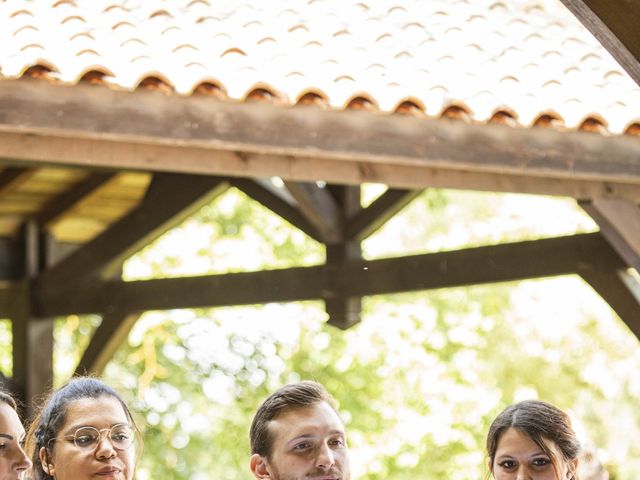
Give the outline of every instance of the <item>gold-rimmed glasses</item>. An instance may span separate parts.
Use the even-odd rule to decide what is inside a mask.
[[[84,426],[77,429],[73,435],[67,435],[63,438],[72,439],[75,446],[81,449],[95,449],[100,443],[102,436],[102,432],[107,432],[107,436],[115,449],[120,450],[125,450],[129,448],[133,445],[135,438],[135,431],[129,424],[116,424],[109,428],[100,429],[90,426]]]

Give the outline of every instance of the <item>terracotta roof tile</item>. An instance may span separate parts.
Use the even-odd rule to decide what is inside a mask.
[[[442,116],[460,108],[469,120],[526,126],[547,125],[621,133],[640,121],[640,90],[604,49],[557,0],[446,0],[360,1],[330,0],[249,2],[245,0],[165,0],[150,2],[139,0],[0,0],[0,77],[19,78],[27,73],[74,85],[82,79],[120,89],[157,88],[171,95],[214,94],[219,98],[242,101],[256,98],[281,104],[318,103],[337,109],[352,108]]]

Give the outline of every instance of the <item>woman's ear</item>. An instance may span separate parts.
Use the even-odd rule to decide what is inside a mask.
[[[256,479],[270,479],[271,477],[268,464],[266,458],[258,454],[253,454],[250,459],[250,467],[252,472]]]
[[[53,477],[55,476],[55,468],[51,460],[49,453],[45,447],[41,447],[39,454],[39,458],[44,472]]]

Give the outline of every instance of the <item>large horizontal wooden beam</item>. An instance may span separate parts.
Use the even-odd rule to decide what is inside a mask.
[[[561,0],[564,5],[577,17],[609,52],[635,81],[640,86],[640,31],[637,27],[640,23],[640,9],[637,1],[623,0]]]
[[[76,292],[72,295],[52,295],[48,290],[35,292],[34,301],[38,316],[48,316],[102,312],[156,310],[182,308],[208,307],[324,299],[328,292],[337,290],[348,296],[363,296],[463,286],[587,272],[610,272],[626,267],[619,256],[599,234],[584,234],[573,236],[505,244],[454,251],[377,260],[347,262],[341,265],[302,267],[265,271],[127,282],[109,281]]]
[[[279,176],[288,180],[354,184],[376,182],[406,188],[443,187],[564,195],[579,198],[618,196],[640,199],[640,140],[627,136],[613,136],[535,128],[512,128],[499,125],[481,125],[443,119],[421,119],[408,116],[349,111],[327,111],[311,107],[288,108],[254,103],[221,102],[211,98],[170,96],[148,91],[123,92],[87,85],[68,87],[56,86],[32,79],[0,82],[0,158],[28,165],[43,163],[122,169],[148,170],[255,177]]]

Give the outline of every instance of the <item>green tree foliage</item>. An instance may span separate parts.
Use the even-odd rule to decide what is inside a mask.
[[[505,406],[526,397],[544,398],[569,411],[581,436],[595,443],[618,480],[633,480],[640,469],[640,421],[637,406],[640,395],[640,351],[637,341],[596,295],[576,277],[365,298],[362,323],[345,332],[327,326],[322,304],[316,302],[147,313],[140,320],[105,372],[105,378],[128,397],[144,429],[145,446],[138,479],[248,479],[248,426],[256,406],[272,390],[289,381],[312,378],[323,383],[338,399],[348,430],[355,479],[478,479],[486,477],[483,443],[490,420]],[[275,268],[321,263],[325,257],[322,247],[234,189],[127,262],[125,270],[130,279]],[[568,201],[512,195],[486,195],[430,189],[363,244],[367,258],[449,249],[592,230],[595,226]],[[56,358],[59,378],[68,375],[78,355],[73,346],[83,342],[98,320],[72,317],[59,323]]]

